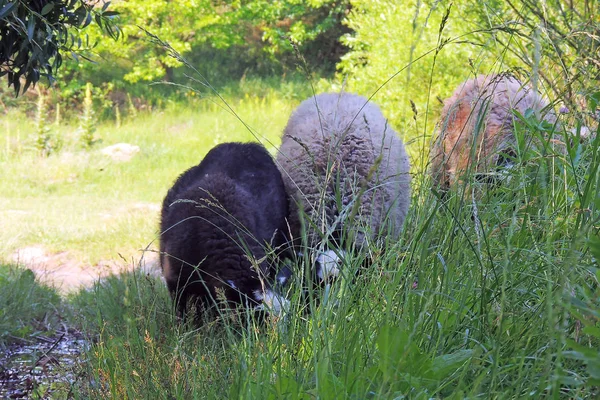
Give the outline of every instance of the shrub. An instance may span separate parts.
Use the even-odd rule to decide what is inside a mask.
[[[0,43],[0,76],[7,75],[9,86],[13,86],[17,96],[21,88],[21,78],[25,77],[24,93],[31,84],[35,84],[44,75],[52,82],[54,75],[62,63],[64,52],[71,53],[91,47],[78,37],[78,30],[86,27],[94,20],[101,29],[117,39],[119,35],[119,31],[110,19],[115,13],[107,10],[108,2],[100,9],[94,8],[94,3],[81,0],[27,1],[9,1],[1,0],[0,5],[0,32],[2,39]]]

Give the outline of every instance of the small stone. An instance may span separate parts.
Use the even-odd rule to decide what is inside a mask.
[[[125,143],[118,143],[107,147],[101,150],[101,153],[110,157],[112,160],[120,162],[126,162],[131,160],[140,150],[139,146]]]

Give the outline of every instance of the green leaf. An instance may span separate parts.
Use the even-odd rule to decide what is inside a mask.
[[[25,84],[23,88],[23,92],[26,92],[27,90],[30,86],[33,81],[33,74],[28,74],[26,78]]]
[[[600,339],[600,327],[588,325],[583,328],[583,333],[593,336],[599,339]]]
[[[44,16],[51,12],[54,7],[54,3],[52,2],[50,2],[43,7],[41,11],[41,15]]]
[[[27,36],[29,41],[32,41],[33,39],[34,30],[35,26],[35,17],[32,15],[30,15],[29,18],[27,25]]]
[[[12,2],[11,2],[4,6],[0,11],[0,19],[4,17],[10,13],[19,3],[16,1]]]
[[[440,356],[436,357],[433,361],[432,366],[432,370],[435,377],[441,380],[455,371],[462,365],[473,357],[473,350],[469,349],[464,350],[460,350],[453,353]]]
[[[594,363],[588,363],[587,367],[587,371],[589,374],[592,380],[600,380],[600,362],[598,361]]]
[[[597,359],[600,357],[596,348],[592,348],[584,346],[572,340],[568,339],[567,344],[575,351],[567,351],[563,352],[563,354],[575,359],[585,360],[592,359]]]
[[[395,373],[396,367],[402,357],[402,353],[408,342],[408,334],[399,327],[389,326],[384,326],[380,331],[376,341],[380,356],[380,367],[387,379],[388,378]]]
[[[388,325],[383,327],[380,331],[376,341],[380,357],[379,364],[380,370],[384,373],[384,378],[389,380],[402,373],[416,377],[423,377],[429,374],[431,366],[431,360],[422,354],[419,348],[410,338],[409,332],[401,327]]]
[[[596,235],[592,235],[588,240],[588,245],[591,253],[594,257],[597,264],[600,263],[600,238]]]
[[[588,108],[590,112],[595,113],[600,103],[600,92],[598,92],[591,94],[588,98]]]
[[[529,120],[530,119],[534,117],[535,117],[534,110],[530,108],[527,108],[524,114],[524,118]]]
[[[92,14],[88,12],[86,15],[85,20],[81,28],[84,28],[88,26],[92,21]]]
[[[303,398],[301,394],[302,389],[296,380],[289,376],[278,376],[276,383],[275,382],[276,395],[273,395],[273,398],[281,398],[298,399]]]

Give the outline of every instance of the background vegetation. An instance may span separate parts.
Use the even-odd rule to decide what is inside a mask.
[[[13,88],[0,93],[0,258],[1,348],[10,348],[16,341],[59,330],[64,321],[92,338],[83,365],[68,390],[52,392],[55,396],[89,398],[350,398],[541,397],[596,398],[600,393],[600,296],[599,285],[600,173],[599,135],[580,141],[585,130],[598,134],[600,11],[597,1],[491,1],[480,4],[464,1],[319,0],[249,1],[165,1],[115,1],[107,7],[123,35],[115,42],[94,25],[70,33],[86,36],[94,47],[85,55],[95,62],[64,58],[53,87],[39,85],[15,99]],[[233,140],[259,140],[275,151],[280,133],[295,105],[315,92],[343,89],[373,97],[408,145],[412,158],[414,182],[413,204],[400,242],[368,250],[374,265],[362,270],[363,253],[345,259],[346,276],[327,288],[311,293],[308,305],[300,300],[301,274],[290,288],[291,309],[285,319],[255,323],[251,315],[227,312],[197,328],[176,323],[165,286],[157,278],[138,271],[107,279],[92,288],[61,298],[35,281],[30,273],[13,267],[15,250],[40,245],[50,254],[62,254],[84,266],[98,266],[107,260],[118,260],[132,271],[142,257],[152,259],[157,237],[158,205],[176,176],[199,160],[216,143]],[[477,74],[509,71],[544,94],[560,113],[560,125],[552,129],[526,114],[517,125],[519,164],[498,187],[458,187],[442,199],[432,190],[426,170],[429,145],[442,102],[459,83]],[[141,149],[130,161],[116,162],[101,152],[104,147],[123,141]],[[542,146],[530,147],[530,137],[537,137]],[[304,271],[303,259],[291,267]]]
[[[23,92],[30,86],[38,82],[41,76],[45,76],[52,83],[54,76],[61,65],[64,53],[70,53],[77,59],[76,52],[82,52],[90,48],[89,40],[79,37],[78,32],[94,21],[101,30],[117,40],[121,31],[112,23],[113,11],[107,10],[109,2],[104,3],[101,7],[94,7],[99,3],[80,0],[40,0],[28,1],[16,0],[12,1],[2,0],[0,4],[0,31],[2,39],[0,43],[0,77],[6,76],[9,86],[13,86],[17,96],[21,90],[21,77],[24,81]]]

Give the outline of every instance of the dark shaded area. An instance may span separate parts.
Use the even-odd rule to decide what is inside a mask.
[[[12,399],[47,398],[70,398],[71,391],[78,378],[81,360],[80,356],[88,346],[88,342],[79,331],[64,326],[64,330],[48,336],[38,335],[19,342],[8,345],[0,354],[0,397]]]

